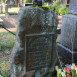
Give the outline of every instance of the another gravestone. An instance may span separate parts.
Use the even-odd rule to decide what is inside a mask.
[[[77,8],[76,0],[70,0],[70,6],[69,13],[63,16],[62,25],[61,33],[61,37],[60,42],[62,44],[58,44],[57,50],[58,50],[60,56],[69,61],[69,62],[73,62],[72,61],[76,63],[77,63],[77,57],[76,59],[77,53],[77,15],[74,14],[77,14],[76,8]]]
[[[61,0],[61,2],[62,6],[66,6],[67,2],[67,0]]]
[[[49,73],[47,72],[51,72],[50,74],[54,71],[54,67],[57,59],[56,54],[56,30],[58,23],[58,18],[56,14],[52,11],[51,10],[46,8],[33,7],[27,6],[29,7],[25,7],[20,10],[19,14],[18,27],[17,26],[16,41],[12,52],[11,59],[11,77],[28,77],[33,74],[33,70],[32,72],[32,73],[30,72],[26,72],[30,70],[30,69],[32,70],[31,68],[29,67],[34,67],[33,69],[34,70],[35,68],[34,65],[31,64],[36,62],[36,66],[37,65],[39,61],[39,64],[42,59],[43,62],[45,58],[45,61],[47,64],[46,57],[44,56],[49,55],[49,51],[51,54],[51,56],[47,56],[47,59],[51,60],[51,66],[49,69],[48,66],[44,66],[44,68],[40,68],[41,76],[44,77],[45,77],[45,74]],[[39,65],[43,65],[43,63],[42,63]],[[53,39],[53,35],[54,33],[54,37]],[[39,59],[41,60],[38,61],[38,59]],[[33,57],[37,56],[36,57],[36,58]],[[44,65],[46,65],[45,62]],[[49,70],[44,70],[47,69]],[[38,53],[39,51],[39,55]],[[50,64],[49,62],[48,64]],[[36,59],[37,58],[37,61]],[[32,60],[34,61],[31,61]],[[37,74],[36,75],[37,77]]]
[[[70,0],[61,0],[61,6],[64,6],[69,7]]]
[[[70,13],[77,14],[77,0],[70,0],[69,12]]]

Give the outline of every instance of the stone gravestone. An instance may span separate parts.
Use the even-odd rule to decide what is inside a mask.
[[[62,24],[61,37],[60,43],[62,44],[58,44],[57,50],[58,50],[60,56],[69,61],[69,62],[73,62],[72,61],[76,63],[77,63],[77,56],[76,58],[77,54],[77,15],[74,14],[77,14],[76,10],[77,6],[76,2],[77,2],[76,0],[71,0],[70,2],[70,6],[69,13],[63,16]]]
[[[70,0],[69,12],[70,13],[77,14],[77,0]]]
[[[56,14],[52,11],[49,9],[36,7],[32,7],[28,6],[29,7],[24,7],[20,10],[19,14],[18,27],[17,26],[16,41],[12,52],[11,59],[11,77],[32,77],[32,74],[33,76],[36,69],[37,70],[38,68],[37,74],[35,74],[36,77],[38,77],[36,76],[40,73],[42,74],[38,76],[40,76],[45,77],[45,74],[48,74],[46,73],[51,72],[51,75],[54,70],[54,67],[57,59],[56,54],[56,30],[58,23],[58,18]],[[47,75],[46,77],[49,77]],[[39,70],[40,72],[38,72]],[[49,67],[51,68],[48,68]],[[29,72],[30,71],[32,72]]]
[[[65,6],[68,7],[70,2],[70,0],[61,0],[61,6]]]
[[[67,2],[67,0],[61,0],[61,4],[62,6],[66,6]]]

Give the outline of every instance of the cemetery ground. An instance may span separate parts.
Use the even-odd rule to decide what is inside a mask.
[[[8,32],[0,32],[0,68],[1,70],[0,71],[7,71],[6,75],[9,73],[10,69],[10,68],[9,65],[10,67],[9,63],[10,65],[9,61],[11,52],[14,44],[15,38],[15,36]],[[7,75],[7,77],[8,77],[8,76]]]
[[[15,36],[12,34],[8,32],[4,29],[0,27],[0,71],[3,77],[6,77],[4,76],[9,77],[10,73],[10,65],[9,61],[11,52],[15,41]],[[9,30],[15,33],[16,31],[16,29],[12,28],[9,28],[10,25],[12,27],[13,25],[9,23],[5,20],[5,14],[0,14],[0,16],[3,20],[4,18],[4,27],[8,28]]]

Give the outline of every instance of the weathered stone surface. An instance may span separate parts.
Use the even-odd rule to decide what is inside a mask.
[[[56,59],[56,30],[58,22],[58,18],[56,14],[52,11],[49,9],[42,8],[36,7],[32,7],[28,6],[30,7],[25,7],[20,10],[19,14],[18,27],[17,26],[16,41],[12,52],[11,59],[11,77],[23,77],[25,75],[27,77],[26,74],[26,67],[25,62],[26,64],[25,57],[26,54],[25,51],[26,53],[25,49],[26,51],[25,46],[25,41],[26,43],[25,35],[32,34],[41,33],[39,34],[43,33],[45,34],[46,33],[54,33],[55,35],[54,35],[55,37],[54,38],[55,42],[54,40],[53,51],[52,62],[50,70],[53,72],[54,70],[54,68],[57,58]],[[48,70],[47,72],[49,72]]]
[[[77,0],[70,0],[69,11],[69,13],[77,14]]]
[[[74,51],[75,50],[76,52],[77,48],[77,16],[75,15],[69,14],[67,14],[63,16],[62,24],[61,35],[61,44],[68,48],[72,50],[72,47]]]

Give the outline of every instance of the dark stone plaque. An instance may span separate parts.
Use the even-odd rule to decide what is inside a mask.
[[[46,67],[50,67],[51,65],[51,58],[52,54],[51,54],[53,51],[54,38],[54,34],[33,34],[31,35],[27,35],[26,38],[26,71],[35,70],[36,70]]]

